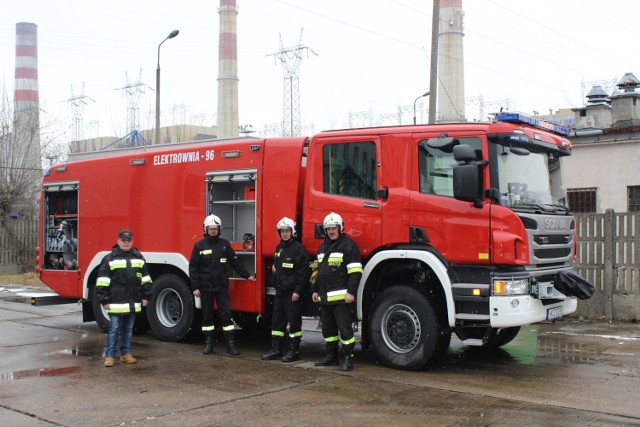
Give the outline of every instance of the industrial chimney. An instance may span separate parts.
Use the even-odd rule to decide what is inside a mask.
[[[440,0],[439,42],[438,75],[439,79],[438,88],[438,123],[465,121],[464,86],[463,23],[464,13],[462,9],[462,0]]]
[[[15,82],[14,91],[14,116],[13,137],[10,154],[12,178],[15,182],[19,173],[24,180],[26,174],[37,186],[42,175],[41,151],[40,142],[38,76],[37,57],[37,25],[32,23],[16,23],[16,32]]]
[[[220,0],[219,15],[220,15],[219,52],[218,95],[217,124],[217,138],[237,137],[239,133],[238,98],[237,54],[237,27],[236,23],[237,13],[236,0]]]

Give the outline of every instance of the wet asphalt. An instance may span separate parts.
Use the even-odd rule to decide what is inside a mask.
[[[259,356],[268,349],[268,339],[237,332],[237,342],[242,355],[235,357],[225,354],[222,342],[217,342],[212,356],[202,355],[199,340],[175,343],[159,341],[150,332],[133,336],[133,353],[139,360],[134,366],[118,362],[114,368],[102,367],[105,336],[94,323],[82,323],[81,307],[76,304],[30,306],[21,289],[0,287],[0,424],[8,426],[109,426],[132,425],[157,426],[325,426],[333,425],[366,426],[607,426],[640,425],[640,324],[570,319],[524,327],[511,343],[493,352],[465,347],[453,337],[447,358],[431,369],[415,372],[393,370],[380,365],[370,351],[356,351],[354,371],[344,372],[335,367],[315,367],[312,361],[323,356],[324,346],[315,319],[305,320],[300,362],[261,361]]]

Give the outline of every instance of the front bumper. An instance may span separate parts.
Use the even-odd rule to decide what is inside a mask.
[[[490,310],[490,326],[496,328],[501,328],[521,326],[548,320],[548,312],[555,319],[560,309],[563,316],[575,312],[577,308],[577,298],[573,297],[568,297],[564,300],[544,305],[541,300],[529,295],[520,295],[518,296],[493,296],[489,298]]]

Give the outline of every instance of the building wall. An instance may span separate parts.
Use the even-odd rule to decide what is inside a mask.
[[[572,138],[572,155],[562,159],[564,174],[565,189],[590,188],[596,188],[597,212],[602,214],[607,209],[612,209],[617,212],[626,212],[628,208],[627,197],[627,186],[640,185],[640,133],[635,134],[609,135],[601,135],[597,137],[591,137],[589,142],[584,142],[584,138]]]

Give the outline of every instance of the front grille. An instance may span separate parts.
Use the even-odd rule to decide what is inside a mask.
[[[536,235],[533,240],[540,245],[562,245],[570,243],[572,239],[572,235]]]
[[[571,248],[557,248],[555,249],[538,249],[534,250],[534,256],[539,259],[550,259],[568,257],[571,253]]]

